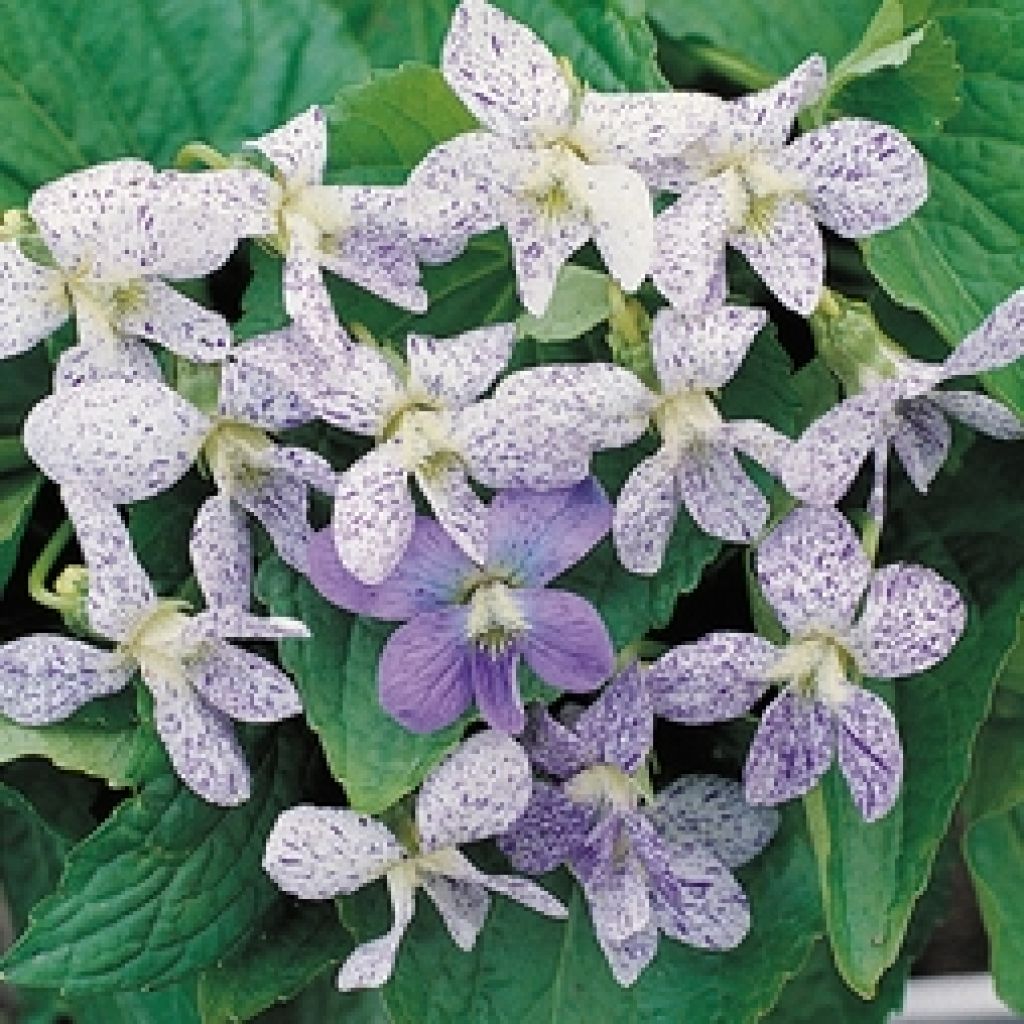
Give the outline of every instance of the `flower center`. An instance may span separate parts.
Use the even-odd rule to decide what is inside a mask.
[[[260,486],[269,472],[266,457],[273,444],[265,432],[247,424],[226,420],[217,420],[204,441],[201,454],[219,490],[228,495],[238,491],[250,491]]]
[[[144,301],[144,289],[142,280],[130,280],[116,284],[101,281],[91,277],[86,269],[81,268],[65,276],[65,287],[75,309],[76,317],[104,326],[106,336],[120,332],[120,324],[125,316],[140,309]]]
[[[118,645],[117,652],[127,659],[137,663],[148,683],[153,686],[152,680],[169,679],[184,683],[186,663],[194,658],[203,646],[197,642],[186,643],[183,634],[190,617],[183,611],[189,607],[187,602],[174,599],[159,599],[151,610],[136,623],[125,640]]]
[[[616,765],[602,764],[582,770],[565,784],[565,790],[571,799],[577,802],[597,805],[618,811],[634,811],[647,796],[643,779],[629,775]]]
[[[429,475],[434,472],[442,472],[453,459],[458,459],[459,455],[451,430],[451,418],[448,412],[437,405],[430,406],[424,401],[415,400],[405,405],[389,417],[381,433],[385,439],[394,439],[400,444],[402,465],[410,472],[415,471]]]
[[[293,182],[284,184],[281,201],[277,213],[279,237],[285,252],[293,236],[297,234],[303,237],[308,245],[325,252],[333,252],[351,222],[351,213],[347,202],[338,190],[322,185]]]
[[[778,203],[784,197],[802,194],[802,186],[797,178],[780,170],[761,154],[751,151],[730,154],[713,172],[721,175],[725,196],[727,222],[732,230],[744,228],[755,233],[763,234],[770,230]]]
[[[526,632],[528,624],[522,608],[507,581],[486,576],[474,586],[469,596],[469,608],[467,622],[467,632],[470,640],[494,655],[500,654],[515,640]]]
[[[698,447],[712,440],[720,430],[722,418],[707,392],[700,390],[684,390],[664,396],[653,415],[655,423],[665,445],[677,450]]]
[[[823,629],[815,629],[791,640],[767,673],[767,679],[774,682],[787,683],[808,699],[819,699],[834,708],[844,704],[850,690],[848,677],[856,668],[855,659],[833,633]]]
[[[533,203],[540,214],[549,220],[561,219],[584,209],[586,205],[586,190],[581,178],[583,162],[572,144],[562,138],[538,152],[538,165],[525,184],[523,192]]]

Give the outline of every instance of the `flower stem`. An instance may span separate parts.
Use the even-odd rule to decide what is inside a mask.
[[[178,169],[183,170],[193,163],[217,170],[228,169],[231,165],[230,160],[217,150],[205,143],[194,141],[183,146],[177,153],[174,163]]]
[[[33,600],[42,605],[62,613],[67,610],[67,599],[47,589],[46,580],[58,558],[72,535],[72,527],[69,520],[65,520],[49,540],[38,557],[28,576],[28,591]]]

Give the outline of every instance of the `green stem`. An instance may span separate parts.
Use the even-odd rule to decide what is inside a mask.
[[[756,90],[767,88],[775,83],[775,77],[740,58],[707,44],[692,44],[689,48],[694,58],[714,72],[746,88]]]
[[[193,163],[217,170],[229,169],[231,165],[230,160],[217,150],[205,143],[194,141],[183,146],[178,152],[174,162],[177,169],[183,170]]]
[[[31,465],[26,453],[21,439],[17,437],[1,437],[0,442],[0,474],[21,470]]]
[[[38,557],[28,576],[28,590],[30,595],[37,603],[62,613],[67,610],[67,600],[47,589],[46,581],[57,559],[72,535],[72,526],[69,520],[65,520],[55,533],[51,537]]]

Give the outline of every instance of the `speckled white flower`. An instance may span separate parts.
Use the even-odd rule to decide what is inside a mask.
[[[534,882],[513,876],[484,874],[457,847],[502,833],[525,809],[531,794],[530,766],[524,751],[513,739],[488,731],[469,738],[426,777],[416,800],[415,821],[399,836],[373,818],[348,809],[300,805],[282,812],[268,837],[263,868],[284,891],[304,899],[324,899],[352,893],[379,878],[386,879],[393,911],[392,927],[384,936],[358,945],[342,965],[336,981],[342,992],[385,985],[393,971],[399,944],[413,917],[416,888],[422,888],[434,904],[455,944],[465,952],[473,948],[489,912],[488,888],[546,915],[559,918],[568,916],[562,904]]]

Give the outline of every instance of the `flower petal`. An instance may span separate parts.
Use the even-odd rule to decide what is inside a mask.
[[[741,137],[760,148],[777,149],[785,143],[791,133],[797,114],[806,107],[812,104],[821,96],[827,82],[827,71],[825,59],[816,53],[808,57],[787,76],[769,88],[739,98],[730,105],[730,113],[736,134],[733,139],[739,143]]]
[[[811,626],[831,629],[846,630],[871,576],[871,567],[855,532],[847,520],[834,509],[803,507],[790,512],[760,545],[757,554],[757,580],[783,626],[791,635]]]
[[[657,453],[640,461],[631,472],[617,498],[612,527],[615,549],[621,563],[629,572],[651,576],[660,570],[676,519],[679,503],[675,473],[678,456],[663,446]]]
[[[209,704],[238,721],[261,723],[277,722],[300,713],[302,709],[300,698],[288,675],[261,657],[221,641],[208,645],[201,657],[189,666],[188,680]]]
[[[407,337],[407,353],[410,372],[410,389],[420,387],[446,407],[456,409],[469,404],[487,390],[507,364],[515,343],[515,324],[503,323],[475,329],[453,337],[441,339],[412,333]]]
[[[487,566],[514,573],[521,586],[542,587],[577,563],[608,533],[611,523],[612,509],[604,490],[594,477],[589,477],[572,488],[553,491],[506,490],[498,493],[490,503]]]
[[[262,867],[283,891],[303,899],[328,899],[340,894],[348,895],[386,873],[387,869],[405,856],[405,852],[388,828],[373,818],[346,808],[320,807],[303,804],[288,808],[279,815],[267,839]]]
[[[16,240],[0,241],[0,358],[7,358],[28,350],[37,343],[47,337],[67,320],[71,312],[71,306],[60,272],[54,268],[41,265],[23,255]]]
[[[501,136],[526,141],[568,126],[570,119],[571,86],[551,51],[532,30],[483,0],[463,0],[454,12],[442,51],[441,66],[445,79],[477,120]]]
[[[749,751],[744,769],[744,793],[748,802],[757,805],[776,805],[802,795],[813,787],[832,763],[836,742],[835,723],[829,710],[821,703],[809,700],[790,690],[786,690],[775,699],[764,712]]]
[[[24,426],[24,444],[30,456],[46,475],[60,484],[77,484],[118,505],[148,498],[171,486],[190,468],[210,426],[210,420],[162,383],[104,381],[61,392],[38,403],[30,412]]]
[[[441,465],[421,467],[415,474],[420,489],[444,530],[475,563],[482,564],[486,560],[488,525],[487,508],[468,482],[465,469],[460,462],[452,460]]]
[[[399,562],[411,539],[416,521],[415,507],[408,487],[408,471],[403,463],[401,445],[388,441],[363,456],[338,477],[332,521],[333,536],[343,566],[362,582],[376,584],[387,578]]]
[[[481,717],[492,729],[511,735],[517,735],[522,732],[526,722],[524,707],[518,684],[519,651],[513,647],[494,653],[474,645],[468,655],[475,701]]]
[[[652,747],[654,722],[651,693],[637,662],[632,662],[614,676],[595,701],[579,715],[575,723],[575,731],[582,741],[600,751],[600,759],[603,763],[616,765],[629,775],[640,769]]]
[[[873,573],[862,612],[850,635],[850,644],[860,667],[867,675],[882,679],[898,678],[927,670],[945,658],[956,644],[964,629],[966,610],[963,600],[955,587],[932,570],[921,566],[896,563],[884,567]]]
[[[614,665],[614,650],[605,624],[589,602],[577,595],[565,591],[534,589],[523,589],[518,592],[530,627],[522,640],[522,651],[527,662],[540,678],[552,686],[573,692],[586,692],[596,689],[611,675]]]
[[[943,365],[945,379],[996,369],[1017,361],[1024,355],[1024,287],[998,305],[984,321],[959,344]]]
[[[766,673],[779,653],[772,643],[754,634],[723,631],[714,633],[694,642],[677,646],[661,657],[646,672],[646,682],[652,695],[654,711],[658,716],[686,724],[704,724],[736,718],[748,711],[767,689]]]
[[[859,118],[842,118],[802,135],[785,149],[786,165],[807,181],[807,194],[817,220],[843,237],[860,238],[890,229],[905,220],[923,204],[928,194],[927,170],[922,156],[902,133],[887,125]]]
[[[769,518],[770,508],[766,497],[747,475],[733,450],[727,444],[711,443],[698,450],[684,452],[676,468],[676,476],[680,498],[695,523],[707,534],[736,543],[750,543],[761,533]]]
[[[722,387],[733,378],[755,338],[767,322],[767,312],[758,308],[729,306],[701,316],[685,316],[672,308],[661,309],[654,318],[651,341],[657,374],[665,390],[715,390]]]
[[[621,987],[631,987],[654,958],[657,952],[659,932],[656,922],[652,918],[644,929],[631,935],[620,942],[612,942],[598,935],[597,939],[615,980]]]
[[[372,437],[382,432],[390,410],[401,402],[404,387],[391,363],[374,347],[364,344],[354,344],[340,359],[336,359],[337,373],[334,365],[329,365],[323,380],[310,385],[307,380],[302,382],[311,389],[311,398],[319,415],[325,422],[344,430]]]
[[[23,636],[0,646],[0,713],[19,724],[33,726],[62,721],[90,700],[117,692],[126,686],[135,666],[83,642],[59,636],[38,634]]]
[[[897,799],[902,779],[903,757],[897,725],[891,711],[880,697],[859,687],[852,687],[847,699],[836,711],[839,765],[849,786],[853,800],[865,821],[873,822],[886,815]]]
[[[540,780],[534,780],[532,794],[526,809],[497,840],[498,847],[516,868],[532,874],[542,874],[552,870],[567,860],[594,824],[594,810],[588,806],[574,802],[560,789]]]
[[[793,445],[791,439],[768,424],[755,420],[734,420],[722,424],[722,438],[741,452],[757,462],[775,476],[780,477],[788,461],[790,451]]]
[[[417,878],[437,909],[451,938],[458,948],[467,952],[473,948],[485,922],[490,906],[490,899],[485,888],[477,883],[449,878],[445,875],[424,871]]]
[[[560,779],[566,779],[597,763],[600,755],[600,746],[586,743],[571,729],[550,714],[543,704],[536,703],[529,706],[527,714],[527,726],[520,740],[530,756],[531,763],[546,773]]]
[[[347,336],[341,327],[322,276],[319,259],[314,248],[298,237],[292,240],[286,256],[282,274],[282,285],[285,310],[290,319],[316,344],[328,349],[339,346],[347,348],[349,343]]]
[[[658,793],[649,816],[663,842],[672,851],[686,851],[696,847],[708,848],[727,868],[736,868],[753,859],[768,845],[778,828],[779,815],[772,807],[751,807],[744,798],[742,788],[736,781],[711,775],[688,775],[680,778]]]
[[[189,360],[201,362],[216,362],[223,358],[232,342],[231,330],[225,318],[186,297],[164,282],[156,279],[138,282],[139,295],[120,319],[119,327],[125,332],[157,342],[171,351]]]
[[[583,887],[595,932],[599,940],[615,943],[621,942],[645,928],[652,917],[647,878],[642,865],[636,856],[629,854],[586,882]]]
[[[415,816],[422,851],[427,853],[480,840],[502,833],[526,810],[532,787],[530,765],[525,751],[514,739],[495,731],[487,730],[472,736],[458,746],[426,776],[417,797]]]
[[[898,425],[893,435],[892,443],[908,475],[916,488],[925,493],[948,456],[952,439],[952,432],[948,421],[942,411],[928,397],[902,401],[898,407]]]
[[[145,343],[129,337],[116,337],[102,339],[82,338],[83,322],[79,316],[78,323],[80,342],[61,353],[54,368],[53,391],[56,392],[83,385],[89,385],[104,381],[115,381],[131,383],[149,381],[163,384],[163,376],[158,361]]]
[[[784,198],[778,200],[765,230],[755,230],[745,227],[730,234],[729,243],[743,254],[770,291],[788,308],[804,316],[809,316],[818,304],[824,281],[825,259],[824,242],[811,210],[801,199]]]
[[[245,144],[259,151],[292,183],[317,184],[322,180],[327,154],[327,129],[323,112],[318,106],[312,106],[280,127]]]
[[[1024,423],[1011,409],[984,395],[967,391],[932,391],[928,399],[943,411],[978,431],[999,440],[1019,440],[1024,438]]]
[[[460,606],[419,613],[393,633],[383,650],[378,666],[378,682],[380,702],[385,711],[412,732],[425,733],[440,729],[454,721],[469,708],[473,700],[473,688],[470,670],[465,608]]]
[[[192,528],[190,543],[190,557],[199,587],[209,607],[228,606],[249,607],[251,595],[252,565],[252,544],[245,513],[226,496],[218,493],[206,499],[200,507]]]
[[[266,471],[256,486],[234,488],[231,493],[234,500],[259,521],[269,535],[275,550],[285,563],[304,575],[308,572],[308,552],[312,534],[308,521],[309,488],[305,481],[297,479],[289,473],[278,470]]]
[[[726,244],[732,228],[723,178],[716,176],[689,186],[677,201],[657,216],[655,223],[655,246],[651,268],[652,281],[673,308],[686,315],[699,315],[710,312],[724,303],[727,291],[726,270]]]

